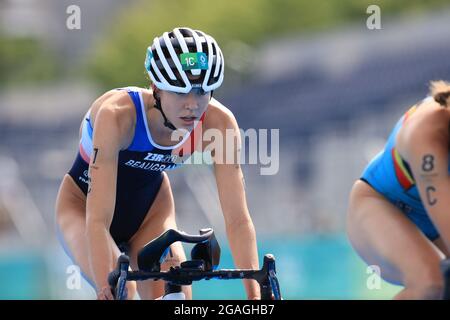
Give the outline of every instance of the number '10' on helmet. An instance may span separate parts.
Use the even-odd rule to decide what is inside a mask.
[[[170,32],[165,32],[161,37],[155,37],[152,45],[148,47],[145,62],[145,67],[151,79],[158,89],[181,93],[187,93],[193,88],[200,88],[207,92],[214,90],[222,84],[224,75],[224,60],[223,55],[216,41],[210,36],[201,31],[183,27],[184,28],[176,28]]]

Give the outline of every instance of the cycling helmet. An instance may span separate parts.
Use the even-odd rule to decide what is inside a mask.
[[[158,89],[181,93],[188,93],[194,88],[202,89],[205,92],[213,91],[222,84],[224,75],[224,60],[223,55],[216,41],[210,36],[201,31],[183,27],[174,29],[170,32],[165,32],[161,37],[155,37],[152,45],[148,47],[145,62],[145,67],[151,79]]]

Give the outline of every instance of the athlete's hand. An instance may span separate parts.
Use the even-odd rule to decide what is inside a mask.
[[[101,288],[97,293],[97,300],[114,300],[114,296],[109,285]]]

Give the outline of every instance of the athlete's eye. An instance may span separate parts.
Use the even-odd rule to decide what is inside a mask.
[[[204,96],[208,94],[210,92],[207,92],[201,88],[194,88],[188,93],[184,93],[176,92],[177,95],[181,97],[187,96],[188,94],[192,92],[193,93],[200,96]]]
[[[204,90],[202,89],[204,88],[195,88],[197,89],[192,89],[192,93],[193,92],[198,95],[203,96],[207,95],[209,93]]]

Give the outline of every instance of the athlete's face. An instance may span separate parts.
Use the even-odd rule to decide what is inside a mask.
[[[162,108],[168,119],[175,127],[190,130],[194,128],[196,120],[198,121],[207,108],[210,100],[211,95],[210,91],[206,93],[202,90],[193,89],[189,93],[185,94],[159,90],[159,94]]]

